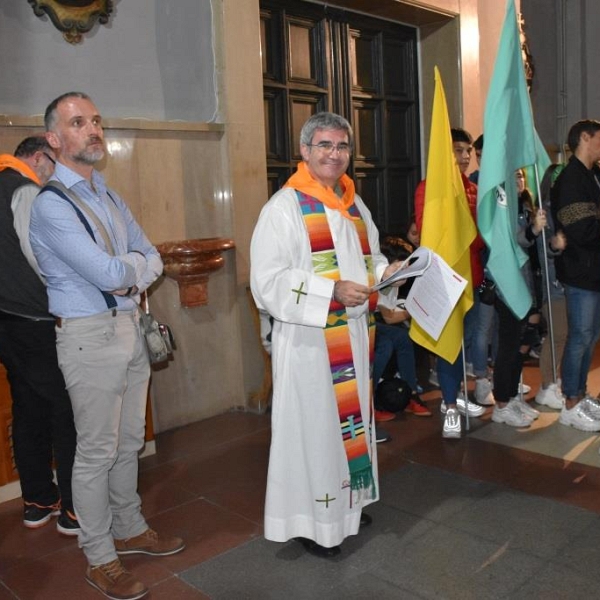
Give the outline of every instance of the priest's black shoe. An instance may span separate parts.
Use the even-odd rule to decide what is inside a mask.
[[[363,512],[361,513],[360,522],[360,527],[365,527],[371,525],[373,520],[371,516]]]
[[[304,547],[307,552],[317,557],[322,558],[332,558],[340,554],[341,550],[340,546],[326,547],[322,546],[318,544],[314,541],[310,539],[299,537],[295,538],[295,540],[301,543]]]

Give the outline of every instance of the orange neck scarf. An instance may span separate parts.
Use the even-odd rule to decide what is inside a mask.
[[[348,210],[354,203],[355,190],[354,181],[344,173],[338,182],[343,192],[342,197],[338,196],[331,187],[328,187],[316,181],[310,173],[305,162],[298,163],[297,171],[289,178],[283,187],[290,187],[317,199],[330,209],[337,210],[346,218],[350,220],[356,220],[349,214]]]
[[[13,156],[8,154],[2,154],[0,157],[0,171],[9,168],[17,171],[37,184],[41,186],[41,182],[35,171],[24,162]]]

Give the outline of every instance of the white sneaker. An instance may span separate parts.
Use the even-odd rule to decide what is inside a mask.
[[[577,403],[573,408],[568,409],[564,405],[559,416],[559,422],[564,425],[571,426],[579,430],[591,432],[600,431],[600,418],[597,418],[591,413],[589,405],[584,399]]]
[[[524,400],[520,394],[515,397],[510,399],[510,403],[516,403],[523,414],[529,417],[533,420],[537,420],[540,414],[541,413],[529,405],[529,403]]]
[[[475,378],[474,368],[472,363],[466,363],[466,374],[468,377]]]
[[[432,385],[436,387],[440,387],[437,375],[437,373],[435,370],[431,369],[429,373],[429,375],[428,382]]]
[[[486,410],[485,406],[481,406],[472,402],[468,401],[467,403],[468,407],[468,415],[474,417],[478,417],[484,414]],[[462,391],[458,396],[456,400],[457,407],[460,414],[465,415],[465,401]],[[446,414],[447,408],[445,402],[442,402],[440,409],[442,414]]]
[[[556,410],[562,410],[564,403],[564,399],[557,383],[552,383],[546,388],[540,388],[535,397],[535,402],[541,405],[544,405]]]
[[[451,408],[446,411],[443,425],[443,429],[442,434],[443,438],[461,438],[461,422],[459,413],[456,408]]]
[[[584,402],[588,411],[590,415],[597,419],[600,419],[600,402],[597,398],[593,397],[588,394],[587,393],[581,402]]]
[[[531,386],[528,385],[520,382],[519,385],[518,390],[518,394],[522,394],[524,395],[528,394],[531,390]]]
[[[528,427],[532,424],[532,419],[523,413],[520,406],[513,401],[510,401],[504,408],[500,408],[497,403],[493,410],[492,417],[492,421],[499,423],[504,423],[513,427]]]
[[[475,399],[477,403],[486,406],[490,406],[495,404],[495,400],[493,395],[491,382],[486,378],[477,378],[475,384]]]

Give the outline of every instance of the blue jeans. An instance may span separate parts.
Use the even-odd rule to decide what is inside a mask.
[[[571,286],[565,286],[568,330],[561,367],[562,391],[569,399],[585,395],[587,378],[592,359],[595,346],[600,334],[600,293]]]
[[[438,380],[443,398],[444,404],[455,404],[460,387],[464,374],[462,348],[455,362],[451,363],[440,357],[437,357],[436,366],[438,376]],[[464,318],[463,327],[464,331],[463,336],[463,340],[466,349],[475,342],[475,336],[478,314],[480,305],[478,297],[473,306],[467,313]]]
[[[480,302],[478,290],[474,290],[474,305],[465,316],[464,323],[464,339],[466,358],[467,363],[472,364],[474,373],[477,378],[485,378],[488,374],[488,357],[490,344],[493,344],[495,321],[495,310],[493,305],[487,305]]]
[[[408,328],[398,325],[392,325],[376,322],[376,329],[375,353],[373,367],[373,383],[375,388],[382,375],[393,353],[395,352],[397,369],[403,380],[407,382],[413,392],[417,390],[417,381],[414,350],[413,343],[408,334]]]
[[[443,398],[444,404],[455,404],[460,387],[461,382],[464,374],[463,363],[462,348],[459,353],[458,357],[454,363],[450,363],[441,357],[437,357],[436,365],[439,383]]]

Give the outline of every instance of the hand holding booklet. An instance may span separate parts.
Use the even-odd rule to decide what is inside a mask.
[[[440,255],[425,247],[421,246],[407,258],[399,269],[386,279],[373,287],[373,291],[381,290],[398,281],[411,277],[416,278],[405,302],[405,308],[411,316],[433,339],[437,340],[468,283],[468,281],[457,273],[444,261]]]
[[[372,291],[378,291],[391,285],[399,281],[412,277],[416,277],[422,275],[431,264],[432,256],[432,250],[422,246],[416,249],[402,264],[399,269],[386,279],[381,281],[380,283],[372,287]]]

